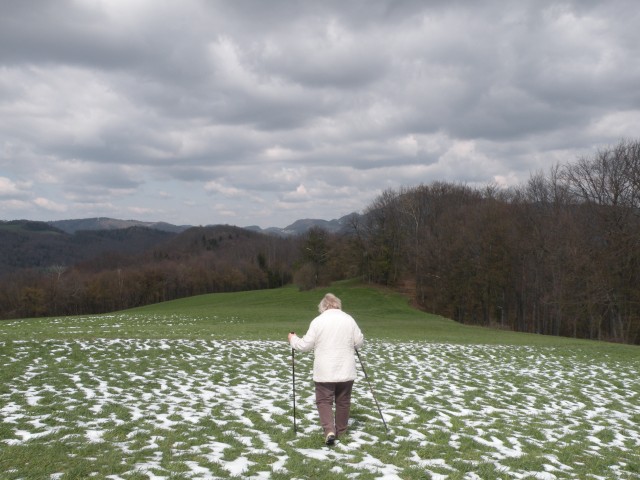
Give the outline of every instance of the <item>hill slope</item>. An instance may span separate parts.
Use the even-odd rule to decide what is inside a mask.
[[[114,230],[125,229],[133,227],[144,227],[157,230],[174,233],[179,233],[191,227],[187,226],[178,226],[163,222],[146,222],[135,220],[122,220],[104,217],[96,218],[74,219],[46,222],[50,225],[67,233],[72,234],[82,230]]]
[[[158,230],[140,227],[132,227],[121,230],[78,231],[72,235],[44,222],[18,221],[0,222],[0,275],[11,273],[24,268],[47,268],[59,265],[70,266],[109,252],[116,252],[120,255],[131,255],[141,253],[174,237],[175,234]]]
[[[160,320],[153,328],[153,335],[164,336],[214,337],[276,340],[286,338],[286,333],[292,330],[304,334],[310,322],[317,314],[317,305],[325,293],[332,292],[342,299],[344,310],[354,316],[369,338],[406,341],[424,341],[472,344],[550,345],[589,345],[603,347],[605,343],[514,332],[464,325],[443,317],[423,312],[412,307],[404,296],[393,291],[363,284],[355,280],[336,282],[329,287],[303,292],[292,286],[269,290],[202,295],[146,306],[123,312],[124,315],[145,315],[173,319],[166,328]],[[629,347],[632,352],[638,353],[638,347]],[[616,344],[613,348],[625,348]]]

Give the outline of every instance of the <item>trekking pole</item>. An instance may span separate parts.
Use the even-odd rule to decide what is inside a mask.
[[[384,418],[379,404],[377,400],[371,383],[368,376],[360,355],[358,349],[354,349],[357,355],[364,374],[367,381],[369,385],[370,391],[375,402],[386,431],[388,436],[389,431],[386,422]]]
[[[291,352],[292,374],[293,397],[293,416],[294,432],[297,436],[296,410],[296,401],[295,378],[295,367],[294,348],[291,348]]]

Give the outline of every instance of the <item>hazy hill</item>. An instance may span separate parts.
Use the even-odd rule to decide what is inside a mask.
[[[140,256],[153,250],[159,250],[165,258],[181,254],[213,249],[252,241],[261,236],[293,237],[304,234],[312,228],[318,227],[335,234],[348,229],[350,220],[354,214],[330,221],[319,219],[301,219],[284,228],[239,227],[227,225],[219,225],[203,227],[177,226],[162,222],[145,222],[133,220],[121,220],[104,217],[43,222],[23,220],[0,221],[0,276],[27,268],[49,268],[53,266],[71,266],[83,263],[90,268],[98,268],[101,262],[123,262],[132,261],[134,256]]]
[[[85,230],[113,230],[124,229],[132,227],[144,227],[152,229],[174,233],[179,233],[191,227],[187,225],[178,226],[163,222],[146,222],[134,220],[122,220],[104,217],[97,218],[73,219],[47,222],[48,224],[65,232],[72,234],[78,231]]]
[[[265,238],[269,238],[262,234],[239,227],[228,225],[214,225],[216,226],[198,227],[192,227],[177,235],[162,245],[155,249],[155,255],[162,254],[166,256],[176,256],[198,254],[204,251],[218,250],[229,245],[233,246],[237,246],[247,241]]]
[[[321,228],[331,233],[340,233],[348,230],[350,226],[349,221],[355,216],[359,215],[356,213],[352,213],[338,219],[334,219],[329,221],[321,219],[301,219],[284,228],[271,227],[264,229],[257,226],[244,227],[247,229],[263,233],[274,234],[283,236],[298,235],[303,234],[315,227]]]
[[[177,234],[144,227],[132,227],[116,230],[84,230],[70,234],[45,222],[34,222],[23,220],[0,222],[0,274],[7,274],[23,268],[48,268],[54,265],[73,265],[99,256],[106,253],[115,253],[119,255],[133,255],[141,253],[176,236]]]
[[[164,222],[146,222],[135,220],[122,220],[104,217],[74,219],[45,222],[50,226],[70,234],[86,230],[113,230],[124,229],[136,226],[174,233],[181,233],[193,226],[187,225],[175,225]],[[274,227],[262,228],[258,226],[248,226],[242,228],[252,231],[267,234],[283,236],[287,236],[304,234],[311,228],[318,227],[332,233],[339,233],[348,228],[350,219],[358,213],[352,213],[341,218],[328,221],[321,219],[301,219],[284,228]]]

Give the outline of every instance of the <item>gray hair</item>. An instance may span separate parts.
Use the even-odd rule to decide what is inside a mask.
[[[331,293],[327,293],[323,298],[318,306],[319,313],[322,313],[329,309],[337,309],[341,310],[341,300],[337,297]]]

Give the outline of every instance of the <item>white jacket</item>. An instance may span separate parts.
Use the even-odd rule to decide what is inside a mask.
[[[364,338],[362,333],[355,321],[350,315],[338,309],[328,309],[312,321],[306,334],[301,338],[296,335],[292,336],[290,343],[292,348],[302,351],[314,351],[313,381],[318,382],[343,382],[357,379],[354,349],[363,346]]]

